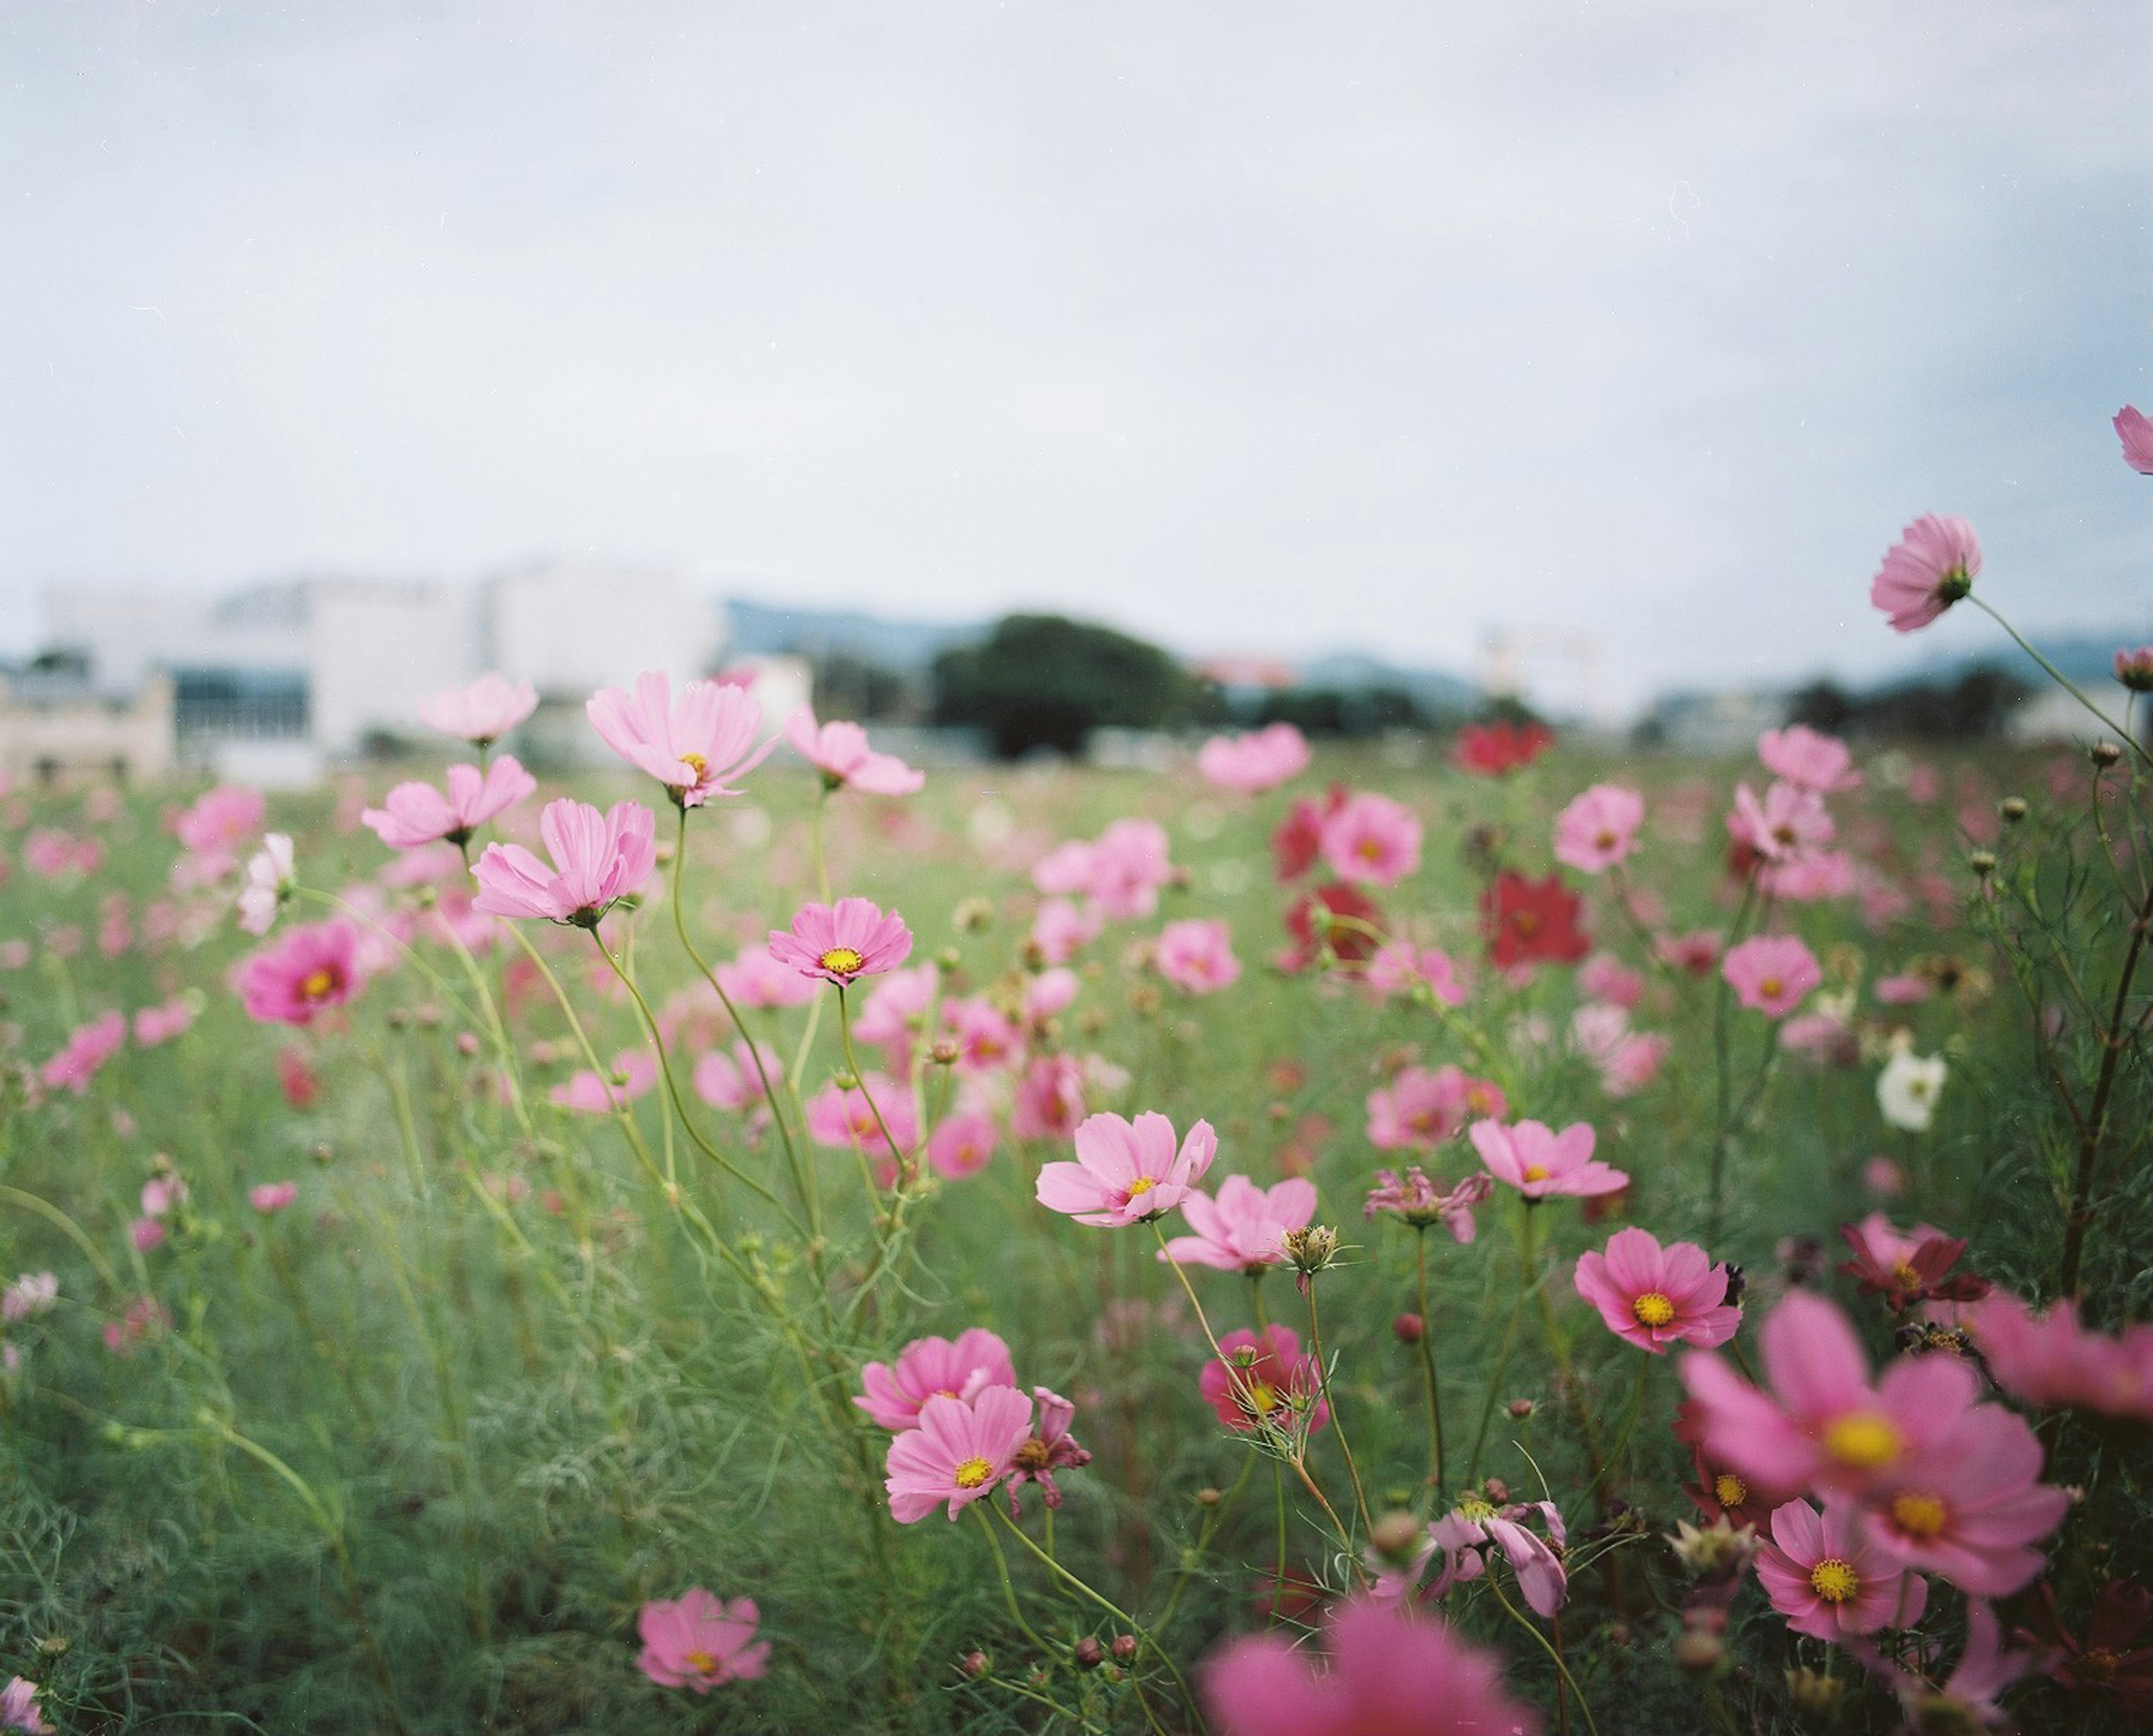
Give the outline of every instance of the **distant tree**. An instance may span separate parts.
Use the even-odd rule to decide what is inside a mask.
[[[1174,727],[1204,721],[1223,713],[1217,688],[1192,677],[1163,649],[1108,629],[1055,616],[1013,615],[999,622],[984,642],[944,652],[934,663],[936,721],[977,727],[988,732],[997,756],[1012,759],[1040,746],[1071,755],[1080,751],[1092,730],[1103,726]]]
[[[1394,685],[1343,690],[1329,688],[1295,688],[1267,695],[1256,718],[1258,724],[1287,721],[1307,735],[1364,738],[1387,730],[1423,726],[1429,721],[1411,693]]]
[[[817,717],[861,720],[915,720],[924,709],[918,682],[903,673],[847,651],[831,651],[810,662]]]
[[[1789,701],[1788,722],[1836,736],[1845,731],[1856,717],[1860,703],[1829,679],[1820,679],[1793,694]]]

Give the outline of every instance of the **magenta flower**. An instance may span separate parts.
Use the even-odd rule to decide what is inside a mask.
[[[129,1026],[125,1015],[113,1010],[78,1027],[64,1047],[43,1065],[38,1078],[48,1089],[67,1089],[78,1097],[85,1095],[90,1080],[125,1041]]]
[[[1772,1540],[1760,1548],[1754,1566],[1772,1603],[1795,1632],[1833,1643],[1890,1627],[1906,1628],[1917,1622],[1926,1606],[1927,1584],[1882,1555],[1865,1540],[1859,1515],[1850,1507],[1828,1508],[1823,1514],[1799,1499],[1775,1509],[1771,1520]]]
[[[203,878],[216,878],[236,864],[237,848],[260,831],[265,810],[264,798],[259,791],[233,786],[219,786],[206,792],[171,822],[173,832],[186,851],[203,862]]]
[[[1967,1364],[1947,1355],[1898,1359],[1872,1385],[1866,1357],[1845,1316],[1831,1302],[1802,1290],[1791,1291],[1763,1324],[1759,1341],[1769,1393],[1750,1386],[1714,1352],[1691,1352],[1682,1362],[1682,1380],[1698,1406],[1708,1456],[1763,1485],[1860,1497],[1918,1462],[1977,1399],[1977,1379]]]
[[[912,1094],[903,1082],[875,1070],[868,1070],[855,1086],[845,1087],[833,1082],[805,1105],[806,1133],[818,1144],[835,1150],[863,1149],[875,1154],[898,1156],[910,1152],[918,1143],[918,1122]],[[891,1152],[890,1139],[897,1143],[897,1152]],[[883,1137],[886,1124],[889,1138]]]
[[[871,1362],[861,1370],[864,1394],[852,1402],[883,1428],[898,1433],[919,1427],[921,1409],[928,1399],[939,1394],[968,1403],[987,1387],[1015,1387],[1017,1381],[1006,1342],[990,1331],[977,1327],[966,1330],[954,1341],[934,1336],[915,1341],[900,1352],[893,1365]]]
[[[1173,1126],[1164,1115],[1146,1111],[1132,1122],[1107,1112],[1087,1117],[1074,1132],[1076,1161],[1042,1164],[1035,1190],[1038,1202],[1051,1209],[1073,1215],[1079,1223],[1103,1227],[1120,1227],[1154,1219],[1181,1204],[1212,1163],[1216,1153],[1216,1136],[1209,1121],[1196,1121],[1177,1151]]]
[[[1208,1360],[1199,1375],[1199,1391],[1223,1424],[1238,1433],[1249,1433],[1265,1425],[1290,1434],[1322,1428],[1329,1419],[1329,1408],[1321,1397],[1321,1378],[1313,1355],[1303,1355],[1298,1335],[1289,1328],[1271,1325],[1259,1334],[1244,1329],[1224,1335],[1218,1342],[1223,1358]]]
[[[248,1014],[258,1021],[305,1026],[321,1011],[348,1002],[359,987],[358,933],[349,923],[340,919],[292,928],[279,943],[253,954],[239,966],[233,979]]]
[[[1769,863],[1787,862],[1820,849],[1831,842],[1836,829],[1819,794],[1784,781],[1774,781],[1760,802],[1745,782],[1737,786],[1733,811],[1727,817],[1728,834]]]
[[[1545,1617],[1553,1617],[1566,1600],[1566,1573],[1557,1550],[1566,1544],[1566,1534],[1558,1510],[1551,1502],[1511,1504],[1499,1509],[1479,1497],[1468,1497],[1456,1508],[1430,1525],[1429,1537],[1443,1563],[1429,1591],[1439,1596],[1453,1584],[1484,1576],[1490,1549],[1499,1549],[1511,1566],[1529,1607]],[[1530,1531],[1522,1521],[1537,1513],[1547,1527],[1554,1546]]]
[[[1670,1343],[1687,1343],[1702,1349],[1713,1349],[1733,1338],[1743,1316],[1740,1306],[1728,1301],[1728,1268],[1709,1263],[1703,1250],[1683,1241],[1663,1248],[1655,1237],[1641,1228],[1628,1227],[1614,1234],[1603,1253],[1588,1252],[1580,1257],[1573,1278],[1579,1296],[1598,1309],[1610,1331],[1654,1355],[1663,1355]]]
[[[865,731],[855,722],[832,721],[817,727],[812,708],[805,705],[791,715],[783,728],[786,739],[820,774],[829,790],[848,787],[866,793],[892,796],[912,794],[923,787],[925,775],[895,756],[870,751]]]
[[[1871,588],[1871,604],[1886,613],[1894,630],[1907,634],[1929,624],[1969,593],[1982,564],[1980,546],[1972,527],[1962,518],[1928,514],[1907,525],[1900,541],[1888,551]]]
[[[1467,1176],[1448,1194],[1416,1164],[1408,1168],[1402,1180],[1393,1170],[1378,1170],[1377,1187],[1370,1191],[1364,1204],[1364,1215],[1372,1219],[1379,1212],[1392,1212],[1417,1229],[1423,1229],[1440,1221],[1459,1245],[1473,1243],[1478,1232],[1472,1209],[1492,1194],[1493,1181],[1485,1172]]]
[[[1474,1122],[1468,1133],[1489,1171],[1499,1180],[1518,1189],[1529,1202],[1560,1194],[1590,1198],[1618,1192],[1628,1185],[1628,1175],[1591,1158],[1597,1138],[1590,1123],[1576,1123],[1555,1133],[1540,1122],[1526,1120],[1509,1127],[1492,1119]]]
[[[1557,860],[1589,873],[1597,873],[1624,860],[1634,852],[1646,810],[1639,793],[1619,786],[1597,783],[1576,797],[1556,817],[1554,853]]]
[[[1779,781],[1825,796],[1851,789],[1862,784],[1861,774],[1851,769],[1851,753],[1845,742],[1796,723],[1781,731],[1766,731],[1759,737],[1759,759]]]
[[[565,798],[548,803],[540,815],[539,834],[554,864],[551,869],[522,845],[490,843],[474,869],[480,888],[472,908],[481,914],[518,919],[546,919],[594,929],[614,902],[643,890],[655,867],[654,814],[639,803],[617,802],[604,815],[588,804]]]
[[[2064,1490],[2038,1482],[2044,1456],[2040,1443],[2025,1421],[1999,1405],[1983,1403],[1959,1413],[1926,1449],[1871,1493],[1865,1502],[1868,1538],[1883,1554],[1901,1565],[1938,1574],[1973,1596],[2003,1596],[2020,1591],[2039,1575],[2047,1561],[2034,1545],[2058,1528],[2070,1504]]]
[[[1462,1005],[1468,996],[1455,962],[1446,954],[1434,948],[1418,949],[1408,941],[1393,941],[1379,947],[1367,962],[1362,985],[1371,995],[1380,999],[1412,995],[1425,988],[1431,998],[1453,1006]]]
[[[1012,1518],[1021,1516],[1017,1490],[1028,1481],[1040,1485],[1047,1507],[1057,1509],[1063,1500],[1053,1474],[1057,1469],[1080,1468],[1090,1463],[1092,1454],[1073,1439],[1069,1432],[1075,1413],[1075,1404],[1042,1385],[1032,1389],[1040,1415],[1037,1428],[1018,1448],[1006,1487]]]
[[[912,937],[902,919],[893,912],[886,914],[869,899],[854,897],[842,899],[834,907],[818,904],[805,904],[794,918],[789,932],[770,931],[770,955],[807,976],[822,978],[843,988],[861,975],[881,974],[901,965],[912,950]]]
[[[1245,794],[1257,794],[1278,786],[1306,770],[1311,758],[1308,743],[1298,728],[1281,720],[1254,733],[1234,736],[1217,736],[1206,741],[1199,751],[1197,761],[1199,772],[1209,782]]]
[[[249,1189],[248,1199],[252,1209],[265,1215],[282,1210],[290,1206],[298,1198],[298,1188],[295,1182],[285,1180],[277,1182],[257,1184]]]
[[[442,841],[463,846],[479,827],[534,792],[537,783],[512,756],[503,756],[484,772],[468,764],[450,765],[446,771],[447,795],[425,781],[413,781],[398,785],[389,792],[383,808],[364,810],[360,817],[389,847],[404,851]]]
[[[674,1601],[653,1601],[642,1606],[638,1626],[644,1645],[637,1662],[646,1676],[659,1685],[705,1693],[728,1683],[761,1677],[766,1669],[769,1643],[754,1641],[760,1615],[755,1601],[744,1597],[725,1602],[698,1586]]]
[[[1855,1278],[1861,1295],[1882,1296],[1893,1314],[1902,1313],[1916,1301],[1938,1301],[1959,1302],[1977,1301],[1989,1293],[1989,1280],[1971,1273],[1947,1275],[1966,1249],[1966,1242],[1923,1223],[1907,1233],[1898,1230],[1878,1211],[1856,1224],[1841,1224],[1840,1232],[1855,1257],[1840,1266],[1840,1274]]]
[[[1015,1467],[1019,1452],[1031,1438],[1031,1400],[1010,1386],[994,1385],[981,1389],[970,1402],[936,1392],[921,1406],[918,1427],[894,1437],[887,1453],[885,1484],[894,1519],[900,1524],[915,1523],[946,1502],[948,1516],[954,1521],[961,1508],[989,1494]]]
[[[2026,1403],[2041,1407],[2071,1406],[2143,1423],[2153,1423],[2153,1324],[2130,1325],[2112,1338],[2082,1326],[2074,1302],[2065,1297],[2037,1316],[2017,1297],[1999,1290],[1967,1310],[1964,1316],[1991,1373],[2004,1392]]]
[[[1166,924],[1155,944],[1153,956],[1158,970],[1168,982],[1192,994],[1210,993],[1229,986],[1239,977],[1242,966],[1232,951],[1230,932],[1225,921],[1215,919],[1188,919]]]
[[[775,736],[756,749],[751,745],[762,724],[760,705],[744,688],[709,680],[688,681],[675,700],[667,674],[648,670],[638,676],[632,692],[610,687],[602,689],[587,701],[586,715],[605,743],[629,763],[658,778],[683,809],[703,805],[710,797],[738,795],[725,781],[751,771],[776,745]]]
[[[2112,423],[2121,444],[2123,458],[2129,466],[2141,474],[2153,475],[2153,422],[2135,408],[2126,405],[2115,415]]]
[[[497,673],[487,672],[466,687],[442,690],[419,709],[420,721],[437,732],[485,747],[526,720],[537,707],[537,693],[529,680],[511,683]]]
[[[1821,968],[1811,950],[1796,936],[1758,935],[1730,948],[1721,962],[1723,976],[1735,990],[1743,1005],[1779,1018],[1794,1011],[1822,981]]]
[[[1447,1065],[1433,1072],[1417,1067],[1402,1067],[1387,1086],[1371,1093],[1366,1101],[1368,1141],[1378,1148],[1432,1151],[1463,1132],[1469,1118],[1504,1116],[1508,1107],[1501,1091],[1491,1082],[1471,1077],[1453,1066]]]
[[[1365,1599],[1353,1599],[1334,1609],[1325,1632],[1330,1667],[1315,1670],[1305,1649],[1281,1635],[1266,1634],[1231,1641],[1204,1662],[1200,1678],[1204,1699],[1223,1736],[1538,1736],[1543,1727],[1538,1713],[1507,1694],[1499,1657],[1455,1637],[1447,1624]]]
[[[1256,1272],[1284,1261],[1283,1238],[1288,1231],[1306,1228],[1315,1214],[1318,1198],[1313,1184],[1302,1178],[1289,1178],[1265,1190],[1242,1175],[1225,1178],[1214,1199],[1193,1189],[1181,1204],[1181,1212],[1194,1235],[1169,1240],[1158,1258],[1243,1273]]]
[[[1364,792],[1354,795],[1323,820],[1320,848],[1325,860],[1341,879],[1387,887],[1393,885],[1420,867],[1423,825],[1412,811],[1386,796]]]
[[[960,1179],[979,1173],[990,1161],[997,1143],[997,1129],[993,1116],[982,1111],[962,1110],[944,1117],[934,1126],[927,1143],[927,1160],[935,1173],[947,1179]]]

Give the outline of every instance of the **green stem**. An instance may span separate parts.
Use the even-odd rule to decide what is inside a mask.
[[[1311,1346],[1316,1362],[1320,1390],[1330,1410],[1331,1421],[1347,1469],[1364,1536],[1372,1532],[1373,1526],[1355,1459],[1346,1435],[1340,1407],[1332,1397],[1328,1367],[1323,1352],[1314,1275],[1305,1277],[1311,1323]]]
[[[1426,1255],[1426,1225],[1416,1225],[1417,1296],[1422,1326],[1418,1349],[1423,1372],[1431,1443],[1430,1487],[1440,1494],[1445,1485],[1445,1453],[1438,1373],[1433,1350]]]
[[[1994,608],[1978,594],[1969,592],[1966,599],[1988,614],[2038,665],[2100,722],[2119,736],[2122,743],[2150,765],[2153,765],[2153,755],[2131,735],[2128,729],[2116,722],[2033,645]]]
[[[1565,1661],[1544,1633],[1502,1593],[1497,1573],[1492,1566],[1484,1577],[1489,1589],[1506,1612],[1534,1638],[1548,1656],[1575,1701],[1592,1736],[1598,1736],[1597,1727],[1587,1700],[1580,1692]]]
[[[1468,1463],[1466,1484],[1468,1488],[1477,1482],[1483,1448],[1510,1366],[1525,1303],[1534,1285],[1533,1249],[1535,1226],[1534,1202],[1524,1202],[1524,1214],[1519,1235],[1519,1289],[1504,1336]]]

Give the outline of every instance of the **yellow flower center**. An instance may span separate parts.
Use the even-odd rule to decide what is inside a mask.
[[[1536,1183],[1548,1179],[1551,1173],[1546,1167],[1536,1163],[1527,1166],[1523,1172],[1523,1180],[1530,1183]]]
[[[1722,1472],[1713,1479],[1713,1490],[1715,1498],[1722,1507],[1731,1509],[1740,1506],[1748,1499],[1748,1491],[1745,1481],[1738,1475],[1730,1472]]]
[[[1945,1530],[1949,1516],[1947,1506],[1939,1497],[1924,1491],[1911,1491],[1898,1495],[1891,1504],[1891,1512],[1894,1523],[1908,1535],[1921,1541],[1936,1538]]]
[[[1779,998],[1784,992],[1784,984],[1781,979],[1776,976],[1767,976],[1760,980],[1759,986],[1759,994],[1764,998],[1769,1000]]]
[[[1813,1567],[1809,1576],[1812,1587],[1820,1599],[1835,1605],[1846,1602],[1857,1595],[1860,1584],[1860,1577],[1845,1560],[1835,1557],[1828,1557],[1818,1561]]]
[[[2091,1648],[2082,1653],[2072,1665],[2073,1672],[2081,1681],[2103,1683],[2111,1680],[2117,1672],[2120,1662],[2115,1653],[2105,1648]]]
[[[1382,843],[1375,837],[1363,838],[1358,848],[1358,853],[1362,859],[1372,863],[1380,860],[1383,853]]]
[[[954,1480],[958,1488],[966,1489],[976,1489],[986,1482],[990,1475],[992,1468],[989,1460],[983,1457],[975,1455],[962,1461],[954,1468]]]
[[[1127,1189],[1127,1198],[1133,1199],[1152,1190],[1156,1185],[1154,1179],[1148,1177],[1139,1176],[1131,1183]]]
[[[1649,1291],[1636,1297],[1632,1305],[1633,1314],[1639,1323],[1647,1327],[1663,1327],[1673,1320],[1676,1311],[1670,1299],[1665,1294],[1657,1291]]]
[[[1252,1416],[1259,1418],[1267,1417],[1279,1407],[1279,1396],[1275,1388],[1264,1381],[1243,1377],[1243,1390],[1239,1401],[1242,1408]]]
[[[333,974],[326,966],[316,970],[303,979],[299,986],[302,997],[308,1000],[318,1000],[328,995],[334,986],[335,980]]]
[[[1604,829],[1595,834],[1594,843],[1598,849],[1606,850],[1613,848],[1616,843],[1616,834],[1611,830]]]
[[[1472,1522],[1484,1524],[1497,1516],[1496,1509],[1492,1504],[1477,1497],[1468,1497],[1460,1501],[1457,1510],[1460,1516]]]
[[[818,963],[822,970],[840,975],[853,975],[859,972],[865,963],[863,955],[854,949],[841,946],[831,948],[819,955]]]
[[[714,1654],[706,1650],[697,1648],[688,1651],[685,1655],[685,1660],[694,1671],[701,1674],[714,1674],[717,1668],[717,1661]]]
[[[1891,1269],[1891,1276],[1899,1286],[1910,1291],[1919,1291],[1922,1286],[1919,1275],[1908,1262],[1901,1261]]]
[[[1901,1454],[1904,1443],[1898,1430],[1888,1418],[1874,1412],[1850,1413],[1833,1421],[1825,1430],[1822,1443],[1827,1454],[1844,1466],[1858,1470],[1873,1469],[1889,1464]]]

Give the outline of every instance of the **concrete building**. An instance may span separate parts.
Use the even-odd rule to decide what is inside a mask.
[[[0,771],[11,781],[48,783],[78,776],[109,777],[123,782],[155,780],[170,771],[174,763],[174,690],[170,676],[154,673],[125,692],[97,687],[80,664],[64,659],[48,659],[46,666],[0,677]]]

